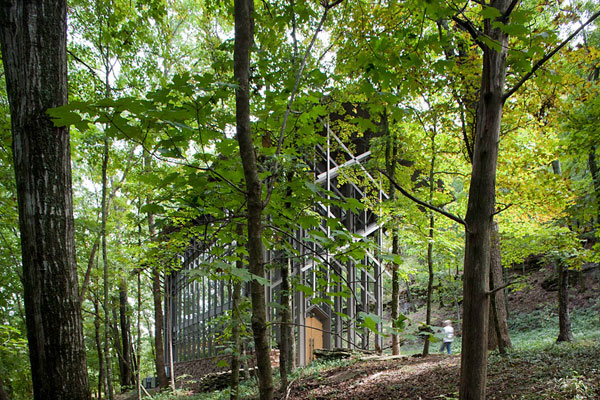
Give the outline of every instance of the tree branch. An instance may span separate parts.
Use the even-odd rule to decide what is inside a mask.
[[[456,16],[452,16],[452,20],[455,22],[466,31],[468,32],[476,44],[483,50],[484,50],[484,46],[483,42],[479,38],[481,34],[477,30],[470,21],[461,19]]]
[[[496,210],[492,215],[492,217],[498,214],[499,214],[504,211],[511,207],[513,204],[511,203],[501,208]]]
[[[501,286],[485,292],[486,296],[490,296],[496,293],[497,292],[502,290],[513,284],[514,282],[510,281],[512,282],[505,283],[507,284]]]
[[[288,119],[291,112],[292,105],[295,99],[300,83],[304,69],[313,46],[326,20],[329,10],[342,2],[344,0],[338,0],[330,4],[324,0],[322,4],[325,10],[313,35],[310,43],[304,54],[303,60],[296,76],[294,87],[291,93],[283,118],[283,120],[278,140],[277,149],[275,153],[275,162],[272,169],[273,173],[267,189],[267,195],[262,207],[266,207],[269,202],[274,188],[274,183],[277,177],[277,170],[279,166],[279,157],[283,144]]]
[[[102,78],[101,78],[95,70],[80,58],[74,54],[74,53],[67,49],[67,53],[75,60],[80,63],[88,69],[91,73],[94,76],[101,82],[103,82]]]
[[[503,97],[503,101],[505,101],[512,95],[527,81],[533,76],[538,69],[559,51],[567,44],[576,36],[588,25],[600,16],[600,10],[591,17],[573,33],[560,44],[553,50],[537,62],[535,63],[530,72],[529,72],[511,89],[507,91]]]
[[[519,2],[521,0],[513,0],[505,12],[500,19],[505,23],[507,23],[506,22],[512,13],[514,9]]]
[[[387,178],[397,190],[403,195],[412,201],[420,205],[438,213],[443,215],[452,220],[466,227],[466,222],[461,218],[440,208],[436,207],[417,198],[412,195],[403,188],[390,176],[384,171],[380,169],[377,170]]]

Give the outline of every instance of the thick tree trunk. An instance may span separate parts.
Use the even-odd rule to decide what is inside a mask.
[[[499,290],[490,296],[490,321],[488,343],[488,350],[492,350],[498,347],[500,354],[506,354],[506,349],[512,348],[508,327],[505,294],[504,290]],[[492,226],[490,260],[490,290],[504,286],[504,280],[503,269],[501,261],[501,252],[500,241],[497,222],[493,222]]]
[[[398,140],[389,129],[389,122],[386,110],[384,109],[381,122],[383,127],[383,136],[387,137],[386,148],[386,169],[389,176],[395,177],[398,153]],[[399,316],[399,304],[400,294],[398,266],[394,261],[392,264],[392,277],[391,314],[392,324],[395,324]],[[398,239],[398,229],[394,221],[391,229],[392,233],[392,254],[399,255],[400,251]],[[393,332],[391,336],[392,340],[392,355],[400,355],[400,348],[399,333]],[[395,191],[396,189],[392,182],[389,183],[389,196],[392,201],[396,199]]]
[[[262,234],[262,184],[259,177],[251,129],[250,119],[249,84],[250,51],[254,38],[254,24],[252,15],[254,7],[253,0],[234,0],[235,26],[234,65],[234,78],[238,85],[236,92],[236,120],[237,136],[246,184],[247,198],[248,240],[247,242],[250,272],[259,277],[264,277]],[[255,279],[251,282],[252,324],[258,370],[259,396],[261,400],[270,400],[273,395],[273,387],[268,334],[264,285]]]
[[[466,235],[463,288],[463,328],[461,362],[460,400],[484,400],[487,372],[487,345],[489,309],[489,297],[487,293],[489,289],[490,233],[495,204],[495,184],[499,137],[503,107],[506,70],[506,57],[508,45],[508,36],[498,27],[492,27],[493,20],[485,19],[484,33],[499,46],[499,52],[482,43],[484,50],[480,96],[473,160],[472,173],[466,217]],[[508,9],[510,0],[493,0],[490,5],[498,10],[503,15]]]
[[[121,368],[123,367],[122,359],[123,359],[122,351],[121,336],[119,325],[119,318],[116,306],[112,306],[111,309],[112,317],[111,321],[112,325],[111,329],[112,347],[117,353],[117,360],[119,368],[119,381],[121,381],[122,372]]]
[[[110,284],[109,279],[109,269],[108,265],[106,229],[108,209],[107,208],[107,172],[109,153],[109,141],[106,136],[104,139],[103,159],[102,170],[102,188],[101,233],[102,256],[103,264],[104,306],[104,353],[106,366],[107,390],[106,396],[109,400],[113,400],[114,396],[114,392],[112,384],[112,373],[110,345],[110,305],[109,288]]]
[[[159,269],[152,267],[152,292],[154,308],[155,326],[155,334],[154,338],[155,350],[155,366],[160,388],[165,388],[169,387],[169,380],[166,374],[165,367],[165,363],[164,342],[163,335],[164,317],[162,309],[161,282],[161,275]]]
[[[172,303],[172,299],[170,293],[169,275],[165,275],[165,297],[166,301],[165,308],[166,332],[167,345],[169,360],[169,369],[171,372],[169,379],[170,387],[174,392],[176,388],[176,385],[173,352],[173,338],[172,334],[173,330],[173,318],[171,313],[173,309]]]
[[[559,335],[556,342],[568,341],[569,342],[573,340],[569,310],[569,291],[568,286],[569,270],[568,266],[563,261],[559,260],[557,264],[558,282],[558,300],[559,322]]]
[[[34,399],[89,399],[90,395],[78,287],[76,258],[75,254],[69,132],[67,127],[55,127],[46,112],[48,108],[61,106],[67,103],[66,34],[66,1],[22,1],[6,0],[0,6],[0,38],[8,98],[10,105],[15,173],[17,190],[22,258],[24,295],[28,343],[34,395]]]
[[[154,265],[151,272],[153,304],[154,306],[155,330],[154,340],[155,350],[155,366],[159,387],[163,389],[169,387],[169,380],[166,375],[165,366],[164,341],[163,334],[164,318],[162,304],[161,277],[160,269]],[[149,212],[147,217],[150,240],[152,241],[156,240],[156,233],[153,213]],[[144,155],[144,166],[147,171],[151,166],[151,156],[146,152]],[[151,201],[147,199],[148,205]]]
[[[136,383],[135,382],[132,365],[131,355],[130,351],[132,347],[130,329],[128,305],[128,294],[127,281],[123,278],[122,278],[119,285],[119,318],[121,338],[121,357],[119,361],[120,366],[122,391],[132,386]]]

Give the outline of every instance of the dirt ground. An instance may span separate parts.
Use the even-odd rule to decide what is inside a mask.
[[[417,400],[454,399],[458,398],[460,368],[460,356],[431,355],[425,358],[411,357],[382,361],[371,360],[358,362],[350,366],[333,369],[323,372],[318,376],[306,377],[293,382],[287,394],[279,393],[277,398],[289,400],[323,399],[340,400]],[[600,399],[600,352],[594,343],[586,343],[575,351],[567,349],[557,354],[547,354],[541,353],[534,356],[498,358],[489,363],[486,400],[507,400],[511,399],[534,400],[573,400]]]
[[[426,358],[404,357],[400,359],[384,361],[363,361],[347,367],[330,370],[313,379],[303,379],[293,383],[287,400],[324,399],[361,399],[365,400],[386,399],[427,399],[442,398],[441,394],[455,398],[458,391],[459,369],[460,358],[456,356],[433,355]]]
[[[451,356],[435,354],[425,358],[404,356],[393,359],[359,361],[350,366],[328,370],[317,376],[306,377],[293,382],[288,393],[279,393],[277,398],[291,400],[319,399],[346,400],[366,400],[405,399],[409,400],[452,399],[459,397],[460,354]],[[534,359],[516,356],[490,362],[488,371],[487,400],[530,399],[600,399],[600,350],[595,343],[585,343],[576,351],[566,349],[563,353],[550,355],[542,353]],[[552,287],[548,288],[547,280],[553,276],[552,268],[545,267],[527,272],[527,282],[518,290],[511,291],[509,298],[510,313],[525,314],[554,307],[557,301],[557,293]],[[570,309],[596,306],[598,301],[598,287],[600,271],[596,268],[582,273],[571,273]],[[435,310],[434,317],[440,321],[449,310]],[[413,321],[419,321],[419,312],[410,316]]]

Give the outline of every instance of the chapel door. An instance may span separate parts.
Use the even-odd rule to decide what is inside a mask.
[[[306,339],[305,344],[305,364],[309,364],[315,357],[313,351],[316,349],[323,349],[323,323],[314,317],[307,317],[305,323],[305,335]]]

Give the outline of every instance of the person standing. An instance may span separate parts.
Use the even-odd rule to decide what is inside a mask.
[[[451,343],[453,342],[454,338],[454,330],[452,326],[452,322],[449,320],[445,320],[444,323],[443,334],[444,332],[443,342],[440,351],[443,352],[445,348],[450,356],[451,352]]]

